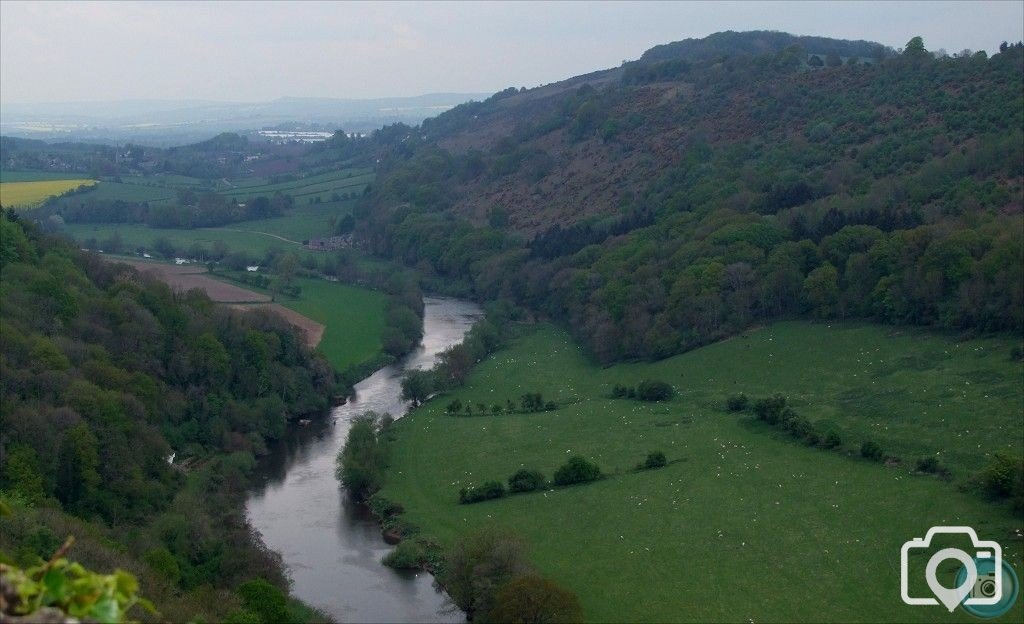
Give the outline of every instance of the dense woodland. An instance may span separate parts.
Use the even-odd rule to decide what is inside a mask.
[[[14,505],[14,517],[0,534],[0,550],[20,565],[32,565],[51,554],[70,532],[80,538],[75,557],[98,568],[126,567],[145,581],[148,595],[171,621],[202,613],[220,620],[241,603],[235,595],[223,593],[256,576],[286,586],[278,561],[252,538],[239,501],[255,456],[265,453],[267,443],[282,436],[288,419],[324,409],[335,388],[335,374],[324,358],[309,351],[297,331],[274,314],[240,313],[215,305],[199,291],[177,295],[162,283],[43,235],[8,212],[0,222],[0,432],[0,488]]]
[[[820,318],[860,318],[979,331],[1024,330],[1024,226],[1022,220],[1024,170],[1024,44],[1005,45],[991,59],[982,53],[935,58],[916,37],[901,54],[862,61],[857,41],[842,62],[817,68],[795,42],[769,54],[697,55],[638,62],[559,89],[507,90],[485,102],[464,105],[428,121],[387,154],[372,193],[361,209],[358,233],[373,250],[399,259],[483,299],[507,297],[567,324],[603,363],[624,358],[659,358],[727,336],[762,320],[795,314]],[[635,78],[649,72],[655,83]]]

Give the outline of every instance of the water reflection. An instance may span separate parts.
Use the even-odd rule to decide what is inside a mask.
[[[430,575],[423,573],[400,573],[381,566],[380,559],[393,548],[382,540],[379,527],[365,509],[350,502],[343,494],[334,475],[334,459],[344,441],[352,417],[369,410],[390,413],[397,418],[407,413],[407,403],[400,399],[400,379],[404,370],[431,367],[438,353],[459,341],[482,312],[474,303],[446,298],[425,298],[424,339],[421,347],[397,365],[385,367],[356,385],[356,398],[306,427],[293,427],[260,465],[261,485],[252,492],[247,504],[248,517],[270,548],[280,553],[291,574],[295,595],[341,622],[460,622],[464,616],[446,610],[444,596],[434,590]]]

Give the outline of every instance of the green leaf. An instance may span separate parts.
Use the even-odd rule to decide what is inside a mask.
[[[48,593],[54,602],[63,602],[67,595],[69,588],[68,578],[60,571],[51,569],[45,575],[42,581]]]
[[[120,620],[120,608],[116,600],[112,597],[106,596],[97,601],[90,610],[89,615],[93,617],[102,624],[117,624]]]

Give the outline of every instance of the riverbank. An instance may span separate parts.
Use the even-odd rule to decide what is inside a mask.
[[[441,351],[460,342],[482,311],[473,303],[427,296],[424,309],[423,338],[421,346],[395,364],[380,369],[355,385],[355,395],[350,401],[333,409],[329,418],[313,421],[309,426],[291,428],[284,439],[258,465],[256,486],[251,490],[246,507],[249,523],[260,532],[267,547],[279,553],[291,574],[293,595],[340,621],[381,622],[409,621],[424,622],[462,622],[461,614],[449,611],[443,594],[436,592],[429,574],[397,572],[381,565],[380,560],[394,548],[382,540],[379,524],[364,506],[351,503],[334,478],[334,460],[345,439],[351,418],[370,410],[399,417],[405,414],[408,404],[400,399],[400,381],[404,370],[430,368]]]

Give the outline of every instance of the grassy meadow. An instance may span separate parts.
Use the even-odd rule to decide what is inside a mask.
[[[384,496],[405,506],[405,519],[421,528],[423,535],[447,544],[474,527],[498,523],[528,538],[535,566],[579,595],[588,621],[966,621],[972,618],[958,611],[903,605],[899,598],[900,545],[937,524],[967,524],[1003,544],[1005,557],[1021,571],[1024,543],[1015,534],[1023,524],[1006,508],[960,487],[993,449],[1022,454],[1021,363],[1009,360],[1011,339],[960,340],[924,332],[872,325],[783,322],[656,363],[621,364],[604,370],[590,363],[564,332],[541,325],[476,367],[466,387],[433,400],[398,422]],[[458,489],[490,479],[504,480],[520,467],[540,469],[548,476],[573,453],[595,460],[610,478],[591,484],[469,505],[457,504]],[[804,446],[746,413],[727,412],[725,398],[738,391],[756,399],[779,391],[790,397],[797,413],[843,436],[843,448],[831,451]],[[534,390],[560,405],[555,412],[491,416],[447,416],[443,407],[453,398],[492,406]],[[679,394],[661,405],[608,397],[614,384],[632,385],[645,378],[668,380]],[[911,473],[914,458],[936,452],[953,473],[952,481]],[[903,465],[889,466],[860,459],[855,450],[869,436],[888,453],[904,458]],[[671,464],[660,470],[633,472],[633,467],[656,449],[664,452]],[[1002,621],[1021,621],[1020,602]],[[918,580],[927,558],[911,561]]]
[[[82,186],[92,186],[98,184],[95,180],[79,178],[71,179],[57,179],[26,181],[6,181],[0,182],[0,206],[23,208],[33,208],[52,196],[58,196]]]
[[[223,241],[231,251],[241,251],[258,256],[272,249],[296,251],[300,256],[318,253],[303,249],[301,241],[328,235],[328,219],[332,216],[339,217],[349,213],[351,209],[351,202],[334,203],[311,205],[300,205],[288,211],[285,216],[259,220],[246,221],[213,228],[181,229],[153,228],[140,224],[92,223],[69,223],[64,225],[63,232],[81,243],[91,238],[101,242],[118,233],[127,249],[133,250],[139,246],[151,248],[158,238],[165,238],[177,247],[184,248],[197,244],[208,248],[217,240]]]
[[[374,175],[370,169],[342,169],[298,178],[290,181],[275,182],[259,177],[232,180],[227,188],[221,187],[218,192],[241,202],[260,195],[270,196],[277,192],[294,197],[296,205],[307,204],[311,201],[329,202],[333,193],[346,194],[361,194],[366,186],[373,180]]]
[[[337,370],[342,370],[352,365],[364,362],[378,355],[382,351],[386,298],[384,294],[369,289],[318,279],[299,279],[295,281],[301,288],[301,296],[294,300],[282,300],[281,304],[325,325],[326,329],[318,347]]]
[[[84,176],[80,173],[45,172],[40,171],[0,170],[0,183],[15,182],[51,181],[60,180],[71,180],[82,179]]]

